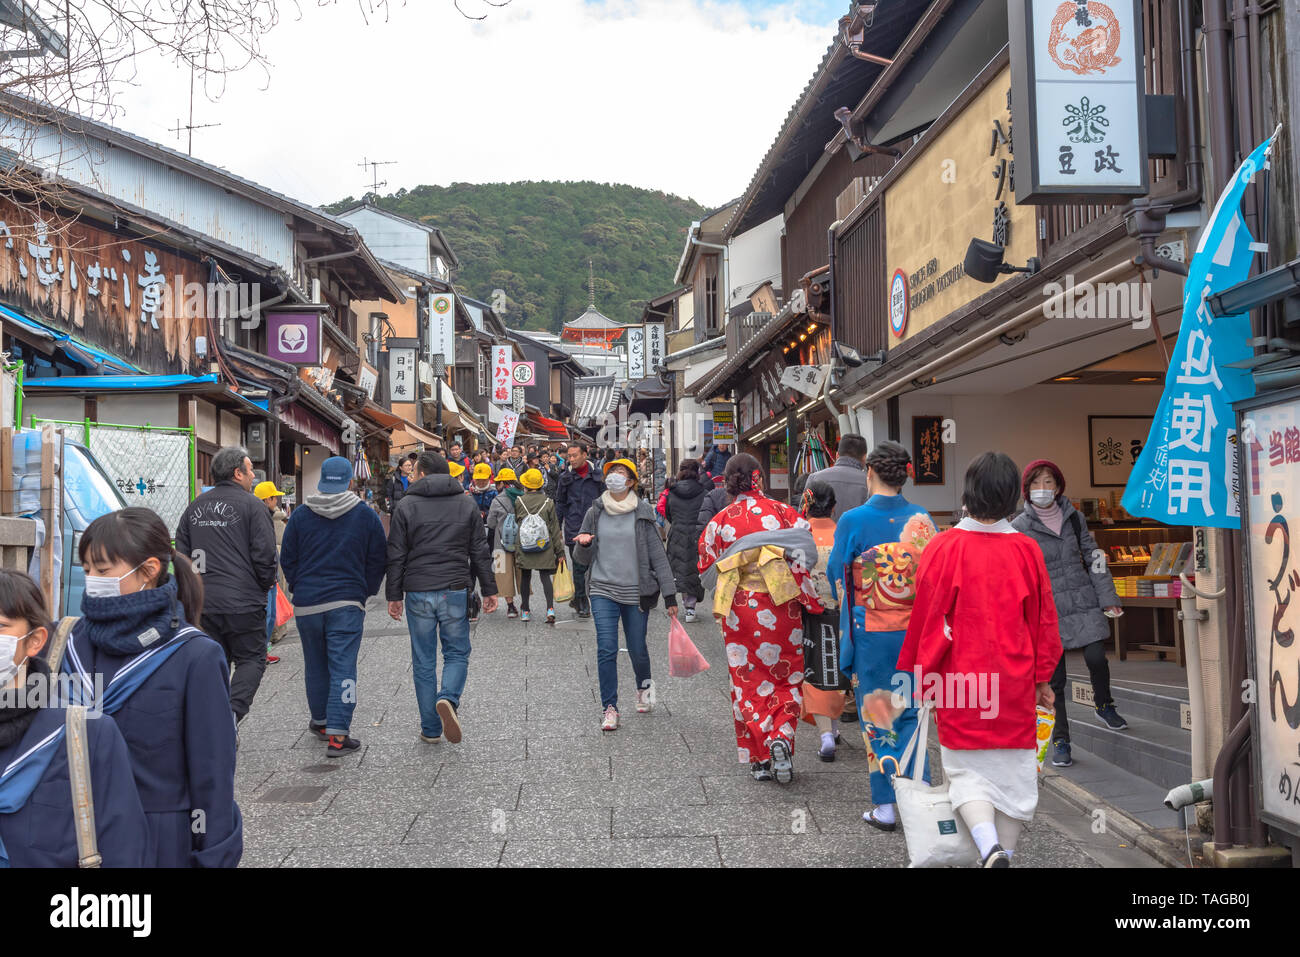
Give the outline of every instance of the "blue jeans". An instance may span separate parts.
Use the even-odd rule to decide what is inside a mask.
[[[357,660],[363,634],[364,612],[357,607],[343,607],[320,613],[298,617],[297,625],[303,651],[306,691],[312,723],[318,726],[323,724],[329,735],[348,735],[357,699]]]
[[[603,709],[613,705],[617,710],[618,696],[617,656],[619,650],[618,627],[621,620],[638,690],[649,688],[651,677],[650,659],[646,640],[648,613],[635,604],[622,604],[602,595],[591,595],[591,611],[596,629],[598,676]]]
[[[413,673],[423,735],[430,737],[442,735],[442,722],[436,711],[437,700],[445,698],[457,709],[465,686],[471,649],[468,616],[468,592],[463,589],[405,593],[408,628],[411,638]],[[440,637],[442,646],[443,662],[442,686],[440,691],[437,673],[437,650]]]
[[[268,593],[267,605],[266,624],[267,637],[269,642],[276,625],[276,590],[273,586]]]

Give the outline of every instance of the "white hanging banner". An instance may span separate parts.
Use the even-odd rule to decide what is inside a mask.
[[[648,374],[655,375],[663,365],[666,353],[666,332],[664,323],[647,323],[645,327]]]
[[[646,333],[645,326],[627,326],[627,350],[628,378],[629,382],[637,382],[646,377]]]
[[[512,446],[519,418],[519,414],[515,412],[502,410],[502,419],[496,434],[497,441],[507,448]]]
[[[508,345],[493,346],[493,364],[492,368],[491,401],[496,404],[506,406],[512,404],[512,347]]]
[[[416,401],[417,377],[416,362],[417,348],[395,348],[390,345],[388,350],[389,364],[389,396],[391,402],[409,403]]]
[[[826,368],[819,366],[791,366],[784,369],[780,378],[780,385],[797,390],[806,395],[816,397],[822,393]]]
[[[455,328],[455,297],[453,293],[435,293],[430,296],[429,313],[429,352],[431,356],[444,356],[448,366],[454,366],[456,351]]]

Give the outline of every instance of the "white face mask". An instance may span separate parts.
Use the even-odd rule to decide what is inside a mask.
[[[85,575],[85,593],[87,597],[97,598],[116,597],[121,595],[120,584],[123,579],[129,576],[137,570],[142,562],[120,577],[110,577]]]
[[[1036,489],[1030,491],[1030,501],[1035,505],[1041,507],[1048,507],[1054,502],[1057,494],[1054,490],[1046,489]]]
[[[615,493],[620,493],[624,491],[628,488],[628,478],[621,473],[611,472],[606,478],[605,482],[607,489]]]
[[[14,677],[25,663],[27,658],[17,664],[13,660],[18,644],[32,634],[37,629],[33,629],[22,636],[0,635],[0,685],[7,685]]]

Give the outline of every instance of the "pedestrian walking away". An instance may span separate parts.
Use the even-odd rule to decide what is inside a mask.
[[[360,749],[360,741],[350,735],[352,718],[359,696],[357,660],[363,635],[366,600],[379,591],[386,567],[386,543],[381,520],[351,489],[352,465],[345,457],[330,457],[322,464],[316,492],[289,518],[280,561],[294,597],[294,611],[302,647],[309,717],[308,730],[327,743],[326,756],[335,758]]]
[[[386,593],[391,617],[400,621],[405,610],[410,635],[414,683],[420,715],[422,739],[433,744],[445,737],[450,743],[459,743],[463,731],[457,714],[467,678],[471,650],[468,615],[469,595],[476,580],[483,596],[483,611],[491,615],[497,604],[497,587],[483,523],[475,501],[450,474],[447,461],[438,453],[424,452],[417,461],[416,478],[394,515],[387,545]],[[439,686],[436,660],[440,643],[443,657],[443,675]]]
[[[710,480],[713,484],[701,502],[697,522],[701,530],[705,528],[721,510],[730,504],[731,496],[726,492],[724,476],[718,475]]]
[[[878,443],[865,460],[869,497],[864,504],[844,514],[838,523],[827,568],[828,579],[838,595],[843,590],[840,620],[841,670],[852,678],[863,738],[867,751],[872,809],[863,814],[866,822],[879,830],[894,831],[897,825],[896,804],[892,778],[898,770],[897,764],[917,728],[919,713],[916,707],[893,708],[896,669],[915,595],[915,577],[920,554],[938,531],[927,511],[905,500],[901,490],[912,473],[911,457],[904,447],[890,440]],[[922,778],[930,782],[928,759],[923,764]]]
[[[1104,553],[1097,545],[1084,519],[1065,495],[1065,476],[1056,464],[1047,460],[1036,460],[1025,468],[1022,478],[1023,511],[1011,522],[1016,530],[1034,539],[1041,548],[1051,582],[1057,611],[1061,641],[1066,650],[1081,649],[1092,687],[1094,709],[1100,721],[1111,730],[1122,731],[1129,727],[1115,707],[1105,646],[1111,632],[1108,617],[1119,617],[1123,613]],[[1063,654],[1051,681],[1055,699],[1052,764],[1061,768],[1073,765],[1066,705],[1067,664]]]
[[[254,496],[264,503],[271,513],[278,556],[282,547],[283,537],[288,516],[280,506],[282,496],[286,493],[277,488],[274,482],[264,481],[256,485],[253,491]],[[272,586],[267,598],[267,630],[268,636],[267,659],[268,665],[278,663],[280,659],[271,653],[271,645],[281,640],[287,630],[288,624],[276,625],[277,612],[276,589],[277,585],[285,594],[287,598],[290,594],[282,568],[277,573],[276,585]]]
[[[68,734],[70,712],[56,692],[47,662],[39,656],[47,646],[53,630],[46,617],[45,600],[35,582],[23,572],[0,570],[0,769],[0,867],[142,867],[148,865],[149,829],[134,777],[129,750],[114,718],[101,714],[90,720],[71,713],[73,736]],[[85,777],[81,790],[90,801],[90,825],[78,839],[79,808],[74,807],[73,788],[84,769]],[[84,857],[79,846],[88,835],[94,841]]]
[[[865,503],[869,496],[866,478],[865,463],[868,450],[865,437],[854,434],[845,434],[840,441],[836,462],[830,467],[813,473],[808,477],[805,487],[815,481],[825,482],[834,490],[835,510],[831,518],[836,521],[847,512]],[[801,496],[804,489],[800,489],[796,492]]]
[[[802,614],[804,608],[816,614],[822,611],[806,560],[817,551],[809,525],[793,508],[763,495],[763,477],[755,457],[742,452],[727,461],[725,487],[734,500],[707,525],[700,538],[699,572],[717,567],[713,614],[721,624],[732,687],[732,709],[739,762],[748,763],[756,781],[792,782],[795,727],[801,713],[803,671]]]
[[[191,560],[204,583],[202,630],[220,644],[234,670],[230,680],[230,702],[237,721],[242,720],[251,706],[266,667],[265,601],[276,580],[276,547],[274,527],[268,508],[251,494],[255,475],[247,451],[241,447],[226,447],[213,456],[210,469],[215,486],[197,497],[182,513],[175,535],[177,551]]]
[[[596,626],[598,682],[600,687],[603,731],[615,731],[619,726],[617,657],[619,652],[618,631],[621,622],[636,683],[636,711],[646,714],[653,709],[654,696],[650,659],[646,639],[649,613],[662,597],[670,618],[678,616],[674,576],[657,529],[653,507],[637,495],[637,469],[629,459],[614,459],[604,465],[605,488],[585,514],[575,541],[575,567],[579,561],[590,571],[585,577],[588,604]]]
[[[702,527],[699,523],[700,506],[710,489],[700,481],[700,462],[694,459],[686,459],[681,464],[676,479],[668,484],[663,495],[663,514],[670,524],[667,542],[667,551],[684,608],[683,620],[688,623],[696,621],[696,604],[704,598],[705,590],[698,573],[699,541]]]
[[[586,579],[588,569],[578,556],[575,539],[592,505],[605,490],[600,471],[587,457],[589,449],[585,443],[571,443],[567,449],[569,467],[560,477],[555,498],[557,514],[563,526],[565,542],[569,548],[575,589],[574,599],[570,603],[580,618],[589,618],[591,614]]]
[[[523,491],[515,500],[515,515],[518,531],[516,545],[516,562],[519,574],[521,602],[520,606],[521,616],[525,622],[531,619],[530,595],[533,572],[537,572],[540,577],[545,598],[547,623],[553,625],[556,620],[554,604],[553,574],[565,561],[563,538],[554,503],[543,491],[544,477],[538,469],[530,469],[519,478]]]
[[[813,577],[818,599],[824,610],[820,615],[803,611],[804,678],[801,718],[815,725],[820,735],[819,759],[825,762],[834,762],[840,741],[839,719],[845,709],[851,685],[839,667],[841,644],[840,640],[839,601],[831,587],[826,571],[833,547],[836,524],[832,516],[836,507],[836,492],[830,484],[814,477],[806,485],[800,512],[809,522],[817,550],[817,559]]]
[[[515,503],[523,491],[512,469],[504,468],[497,473],[497,493],[489,509],[487,521],[487,528],[492,550],[493,569],[497,584],[498,598],[505,601],[508,619],[518,618],[519,613],[515,602],[520,589],[515,550],[518,534],[518,522],[515,516]]]
[[[72,703],[95,707],[114,717],[128,748],[137,788],[148,826],[145,867],[236,867],[243,852],[243,823],[233,794],[237,736],[231,709],[227,663],[219,645],[190,623],[203,619],[204,584],[184,555],[172,547],[167,528],[154,512],[138,506],[107,513],[91,522],[81,536],[78,553],[86,575],[82,611],[59,662],[50,658],[53,671],[70,676]],[[259,650],[264,654],[261,597],[253,599]],[[265,507],[247,494],[269,525]]]
[[[897,670],[944,678],[930,683],[941,690],[955,685],[950,676],[996,675],[997,684],[976,694],[934,701],[943,772],[952,806],[968,826],[984,867],[1008,867],[1023,824],[1032,821],[1039,796],[1035,706],[1051,709],[1054,696],[1050,682],[1062,654],[1055,599],[1041,549],[1027,536],[1018,534],[1006,517],[1015,513],[1021,490],[1020,473],[1008,456],[990,452],[979,456],[967,469],[963,501],[969,516],[933,541],[921,557],[915,605]]]

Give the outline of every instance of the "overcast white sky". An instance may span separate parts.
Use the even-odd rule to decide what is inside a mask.
[[[397,161],[380,169],[386,192],[415,185],[550,179],[619,182],[688,196],[711,208],[742,193],[789,110],[820,62],[849,0],[516,0],[507,8],[491,11],[479,0],[461,0],[466,11],[489,13],[482,23],[464,20],[447,0],[393,0],[388,20],[365,23],[355,0],[318,7],[316,0],[301,0],[301,20],[291,4],[264,44],[272,65],[269,77],[254,69],[236,75],[215,103],[196,92],[194,122],[222,125],[194,133],[194,155],[313,204],[364,194],[371,174],[357,165],[364,159]],[[185,141],[167,130],[189,111],[189,71],[156,62],[143,66],[137,86],[119,92],[116,124],[159,142],[185,150]]]

